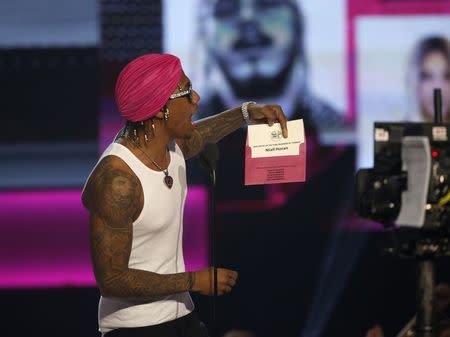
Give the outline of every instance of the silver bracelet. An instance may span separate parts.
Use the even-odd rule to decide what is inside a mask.
[[[250,120],[250,117],[248,111],[248,105],[252,104],[256,104],[256,102],[254,101],[247,101],[249,102],[244,102],[241,106],[241,110],[243,117],[247,124],[249,124]]]

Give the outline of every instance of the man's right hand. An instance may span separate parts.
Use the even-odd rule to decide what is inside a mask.
[[[191,291],[198,292],[204,295],[214,295],[214,268],[210,267],[210,268],[194,272],[195,276],[195,280]],[[238,275],[236,271],[221,268],[217,268],[217,291],[218,295],[222,295],[230,292],[236,283]]]

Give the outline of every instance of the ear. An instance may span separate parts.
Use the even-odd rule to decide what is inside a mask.
[[[159,119],[163,119],[164,117],[164,113],[161,109],[154,117],[158,118]],[[165,108],[164,106],[163,110]]]
[[[163,119],[164,117],[164,112],[167,108],[167,102],[154,117],[158,118],[159,119]]]

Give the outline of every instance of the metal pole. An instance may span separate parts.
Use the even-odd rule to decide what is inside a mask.
[[[213,269],[213,295],[211,299],[211,337],[217,337],[216,309],[216,301],[218,294],[217,272],[216,251],[216,241],[217,233],[215,221],[216,205],[215,187],[216,183],[216,172],[214,168],[210,172],[211,181],[210,194],[210,208],[209,212],[210,218],[210,262]]]
[[[417,283],[417,312],[416,335],[418,337],[436,337],[436,332],[434,328],[434,299],[435,277],[435,265],[432,258],[419,259],[417,271],[418,272]]]

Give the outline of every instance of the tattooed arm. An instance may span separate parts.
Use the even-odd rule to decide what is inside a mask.
[[[159,274],[148,271],[129,268],[128,264],[131,251],[133,230],[132,225],[139,215],[143,207],[143,192],[139,180],[122,160],[114,156],[107,156],[99,164],[91,176],[83,194],[83,203],[90,213],[90,239],[91,253],[94,271],[98,286],[103,296],[110,297],[130,297],[151,298],[155,296],[162,296],[191,290],[209,294],[211,272],[207,270],[170,274]],[[230,291],[233,284],[229,284],[231,271],[224,270],[218,278],[218,282],[222,279],[227,280],[226,284],[221,288],[221,293]]]
[[[216,143],[229,134],[245,125],[245,121],[242,114],[241,107],[237,107],[223,112],[216,115],[204,118],[195,123],[196,128],[193,135],[189,138],[185,140],[178,140],[177,142],[183,152],[186,159],[190,158],[198,154],[202,149],[205,144],[209,142]],[[264,123],[271,125],[275,122],[280,122],[283,132],[283,136],[287,138],[287,129],[286,125],[287,119],[279,105],[269,105],[249,104],[248,109],[249,115],[252,122],[257,124]]]
[[[143,195],[142,188],[138,179],[118,157],[108,156],[101,161],[92,175],[86,187],[83,197],[83,202],[90,214],[90,239],[91,253],[95,276],[100,290],[103,296],[126,297],[147,297],[171,294],[191,290],[194,282],[195,273],[183,273],[164,275],[142,270],[132,269],[128,267],[132,243],[132,223],[138,217],[143,205]]]

